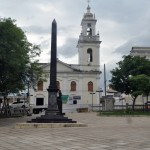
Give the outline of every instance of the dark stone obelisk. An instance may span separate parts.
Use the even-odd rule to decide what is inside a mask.
[[[46,112],[46,114],[53,113],[58,113],[57,100],[57,93],[58,91],[56,81],[57,81],[56,77],[57,79],[57,24],[55,20],[55,18],[52,23],[51,41],[51,59],[50,63],[51,61],[50,68],[50,82],[49,86],[47,90],[48,90],[48,108]]]
[[[42,116],[35,118],[37,119],[33,119],[30,121],[26,121],[29,123],[76,123],[76,121],[71,120],[73,119],[68,119],[68,117],[66,117],[65,118],[64,113],[60,112],[63,110],[59,109],[61,110],[58,110],[57,91],[58,92],[56,81],[57,77],[57,24],[55,20],[55,18],[52,23],[52,27],[51,44],[51,56],[50,73],[50,83],[48,89],[47,88],[48,94],[48,108],[45,113],[45,115],[40,115]]]

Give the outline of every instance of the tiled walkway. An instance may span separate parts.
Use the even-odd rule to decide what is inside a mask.
[[[81,127],[73,128],[51,128],[45,129],[41,128],[37,129],[15,129],[14,127],[15,123],[20,122],[25,122],[29,117],[10,119],[0,119],[0,150],[150,150],[150,117],[100,117],[95,114],[97,113],[71,113],[67,115],[68,117],[83,123],[87,123],[88,127],[79,128]]]

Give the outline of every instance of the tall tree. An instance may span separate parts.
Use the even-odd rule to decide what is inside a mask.
[[[25,34],[22,29],[15,24],[15,20],[13,20],[10,18],[0,18],[0,94],[4,97],[4,101],[5,103],[7,99],[7,95],[11,93],[16,93],[20,91],[25,89],[26,86],[29,82],[35,84],[35,81],[40,79],[42,76],[42,70],[37,65],[37,60],[33,60],[36,56],[40,55],[41,50],[40,50],[39,46],[31,44],[30,41],[29,43]]]
[[[139,75],[144,74],[148,76],[150,76],[150,61],[149,61],[143,57],[136,56],[132,56],[128,55],[129,56],[123,56],[123,60],[118,62],[117,64],[118,66],[114,69],[111,71],[112,77],[110,81],[112,85],[113,88],[118,91],[122,93],[129,94],[133,97],[133,108],[134,110],[134,105],[137,97],[144,91],[140,90],[139,89],[139,85],[131,84],[133,83],[133,79],[131,83],[131,77]]]
[[[149,76],[142,74],[141,75],[131,76],[130,81],[132,85],[132,86],[136,86],[137,87],[137,91],[140,91],[138,92],[146,96],[147,97],[147,101],[148,101],[148,97],[150,93],[150,76]]]

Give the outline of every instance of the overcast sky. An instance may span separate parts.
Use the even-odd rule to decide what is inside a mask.
[[[55,17],[58,28],[58,58],[66,63],[70,63],[77,64],[78,62],[77,48],[76,47],[79,35],[81,31],[81,27],[80,25],[83,15],[86,11],[87,4],[87,0],[0,0],[0,15],[2,18],[7,17],[17,20],[16,24],[20,27],[25,31],[29,41],[32,43],[40,45],[43,52],[42,53],[40,58],[40,62],[49,62],[50,43],[51,37],[51,23]],[[102,66],[106,64],[107,75],[108,81],[110,78],[109,70],[115,67],[116,62],[121,61],[122,56],[130,53],[131,48],[134,46],[150,46],[150,0],[91,0],[90,4],[91,8],[91,12],[95,14],[97,21],[97,31],[100,35],[100,40],[102,41],[100,51],[100,61]],[[104,67],[101,67],[102,72]]]

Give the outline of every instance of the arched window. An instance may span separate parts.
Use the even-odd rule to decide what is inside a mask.
[[[88,36],[92,36],[92,29],[91,28],[87,28],[87,34]]]
[[[88,36],[92,36],[92,32],[91,23],[88,23],[87,26],[87,34]]]
[[[88,62],[92,62],[93,61],[92,50],[90,47],[88,50],[87,48],[87,52],[89,55]]]
[[[43,81],[39,81],[37,85],[37,90],[39,91],[43,91]]]
[[[57,89],[60,89],[60,82],[58,80],[56,83],[57,85]]]
[[[89,92],[93,92],[93,82],[89,81],[91,82],[88,82],[88,90]]]
[[[73,91],[76,91],[76,83],[77,82],[73,81],[71,83],[71,89],[69,90]]]

